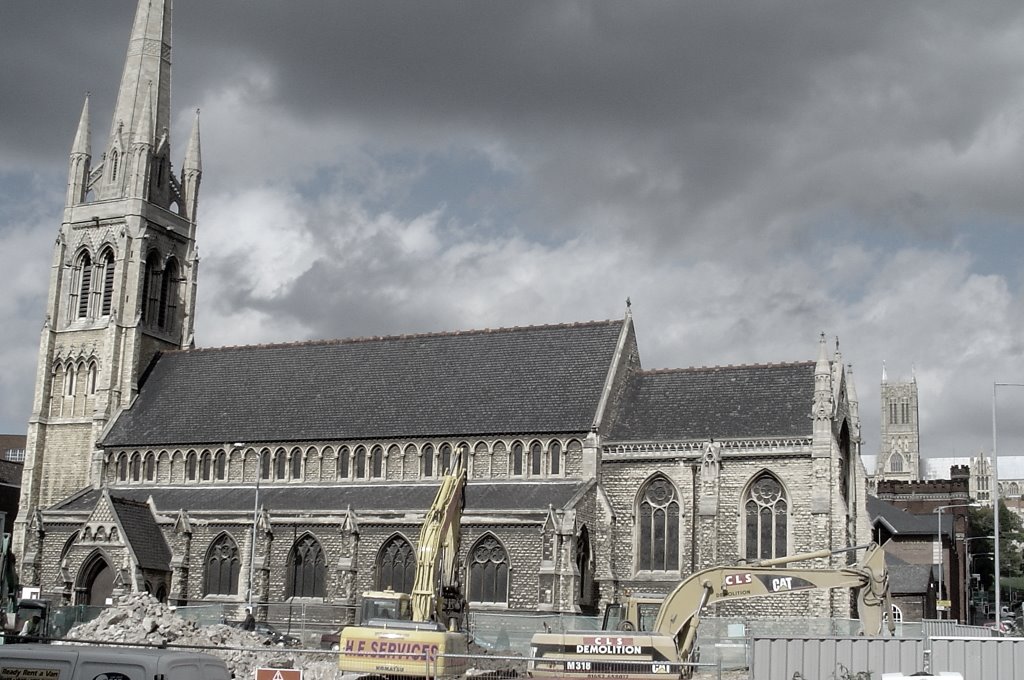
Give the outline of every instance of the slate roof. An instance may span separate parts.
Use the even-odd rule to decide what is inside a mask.
[[[938,530],[938,520],[935,514],[915,514],[898,507],[871,494],[866,494],[866,501],[868,514],[871,519],[872,525],[882,521],[894,534],[903,536],[920,535],[935,536]],[[952,528],[953,517],[947,512],[942,515],[942,527],[945,532],[950,532]]]
[[[130,544],[140,566],[145,569],[170,570],[171,552],[148,504],[138,500],[111,495],[110,500],[125,534],[126,541]]]
[[[814,362],[696,368],[642,372],[634,378],[621,414],[611,432],[610,439],[616,441],[676,441],[713,438],[717,439],[763,437],[809,437],[812,433],[811,413],[814,393]]]
[[[136,402],[119,416],[104,439],[104,447],[178,445],[235,442],[330,440],[450,435],[474,435],[588,431],[592,425],[624,320],[574,324],[290,344],[175,351],[162,354],[146,375]]]
[[[359,484],[327,486],[268,485],[260,488],[260,504],[270,512],[340,512],[351,506],[357,515],[366,512],[423,512],[433,503],[439,485],[420,483],[401,484]],[[472,512],[531,511],[547,510],[548,505],[561,509],[578,493],[594,482],[574,480],[561,482],[469,482],[466,487],[466,510]],[[111,489],[119,498],[130,499],[142,504],[151,496],[158,511],[167,514],[182,509],[189,511],[253,511],[255,490],[252,486],[238,487],[219,486],[213,487],[182,486],[178,487],[144,487]],[[90,490],[52,508],[65,511],[92,510],[102,491]]]
[[[886,560],[889,579],[890,592],[894,594],[913,594],[924,593],[928,592],[933,565],[921,565],[911,564],[890,555],[886,555]]]
[[[23,463],[4,460],[0,458],[0,484],[3,484],[21,487],[23,468]]]

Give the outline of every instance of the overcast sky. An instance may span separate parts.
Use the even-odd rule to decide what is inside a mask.
[[[624,2],[244,0],[176,0],[173,46],[172,156],[180,168],[193,111],[201,108],[204,171],[198,232],[201,266],[195,342],[205,346],[570,322],[621,317],[630,296],[644,368],[814,360],[820,331],[839,338],[845,361],[853,364],[863,421],[864,454],[878,453],[881,362],[892,379],[918,377],[925,456],[969,455],[992,447],[992,381],[1024,382],[1024,247],[1024,5],[1018,0],[980,2]],[[0,248],[4,271],[0,311],[0,432],[24,432],[29,415],[53,242],[60,225],[69,152],[85,92],[92,92],[94,157],[105,141],[135,6],[134,0],[3,0],[0,7]],[[1024,387],[1000,390],[1000,452],[1024,445]]]

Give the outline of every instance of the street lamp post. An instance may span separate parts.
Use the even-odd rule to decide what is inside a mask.
[[[956,508],[977,507],[981,504],[975,503],[969,503],[967,504],[960,504],[944,505],[933,509],[933,513],[937,513],[938,521],[938,532],[937,536],[938,540],[939,558],[938,586],[936,596],[936,614],[938,618],[942,618],[939,614],[939,607],[938,603],[942,598],[942,589],[944,562],[943,533],[941,519],[943,510]],[[951,538],[951,546],[955,536],[955,527]],[[955,524],[955,514],[953,516]]]
[[[970,625],[970,614],[973,609],[970,595],[971,591],[970,585],[971,583],[971,562],[970,541],[992,539],[995,537],[990,535],[988,536],[981,536],[965,538],[965,561],[966,567],[964,581],[964,591],[966,595],[966,608],[965,623]]]
[[[994,519],[994,549],[996,629],[1001,631],[1001,619],[1000,546],[999,536],[1000,534],[998,472],[997,427],[997,387],[1024,387],[1024,383],[1002,382],[994,382],[992,397],[992,436],[993,440],[992,459],[992,503]]]

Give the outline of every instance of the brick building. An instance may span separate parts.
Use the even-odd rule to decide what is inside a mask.
[[[246,347],[193,349],[196,216],[201,169],[198,124],[191,134],[180,178],[171,174],[166,130],[170,107],[170,2],[140,0],[109,139],[97,164],[92,163],[88,101],[72,148],[67,204],[55,251],[17,528],[24,582],[63,602],[100,603],[114,590],[147,590],[178,603],[202,601],[241,606],[251,593],[259,603],[353,603],[365,588],[407,588],[420,523],[454,451],[467,450],[469,473],[459,566],[472,609],[589,612],[627,587],[666,592],[683,577],[706,566],[865,543],[869,536],[856,393],[838,349],[828,353],[823,335],[805,362],[645,371],[629,311],[619,320],[518,328]],[[852,598],[839,591],[782,595],[742,611],[849,617]],[[816,561],[817,566],[847,564],[846,554]]]

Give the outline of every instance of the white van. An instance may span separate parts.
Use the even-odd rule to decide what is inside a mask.
[[[153,680],[161,677],[165,680],[231,680],[231,676],[224,661],[211,655],[187,651],[120,647],[36,644],[0,645],[0,680]]]

